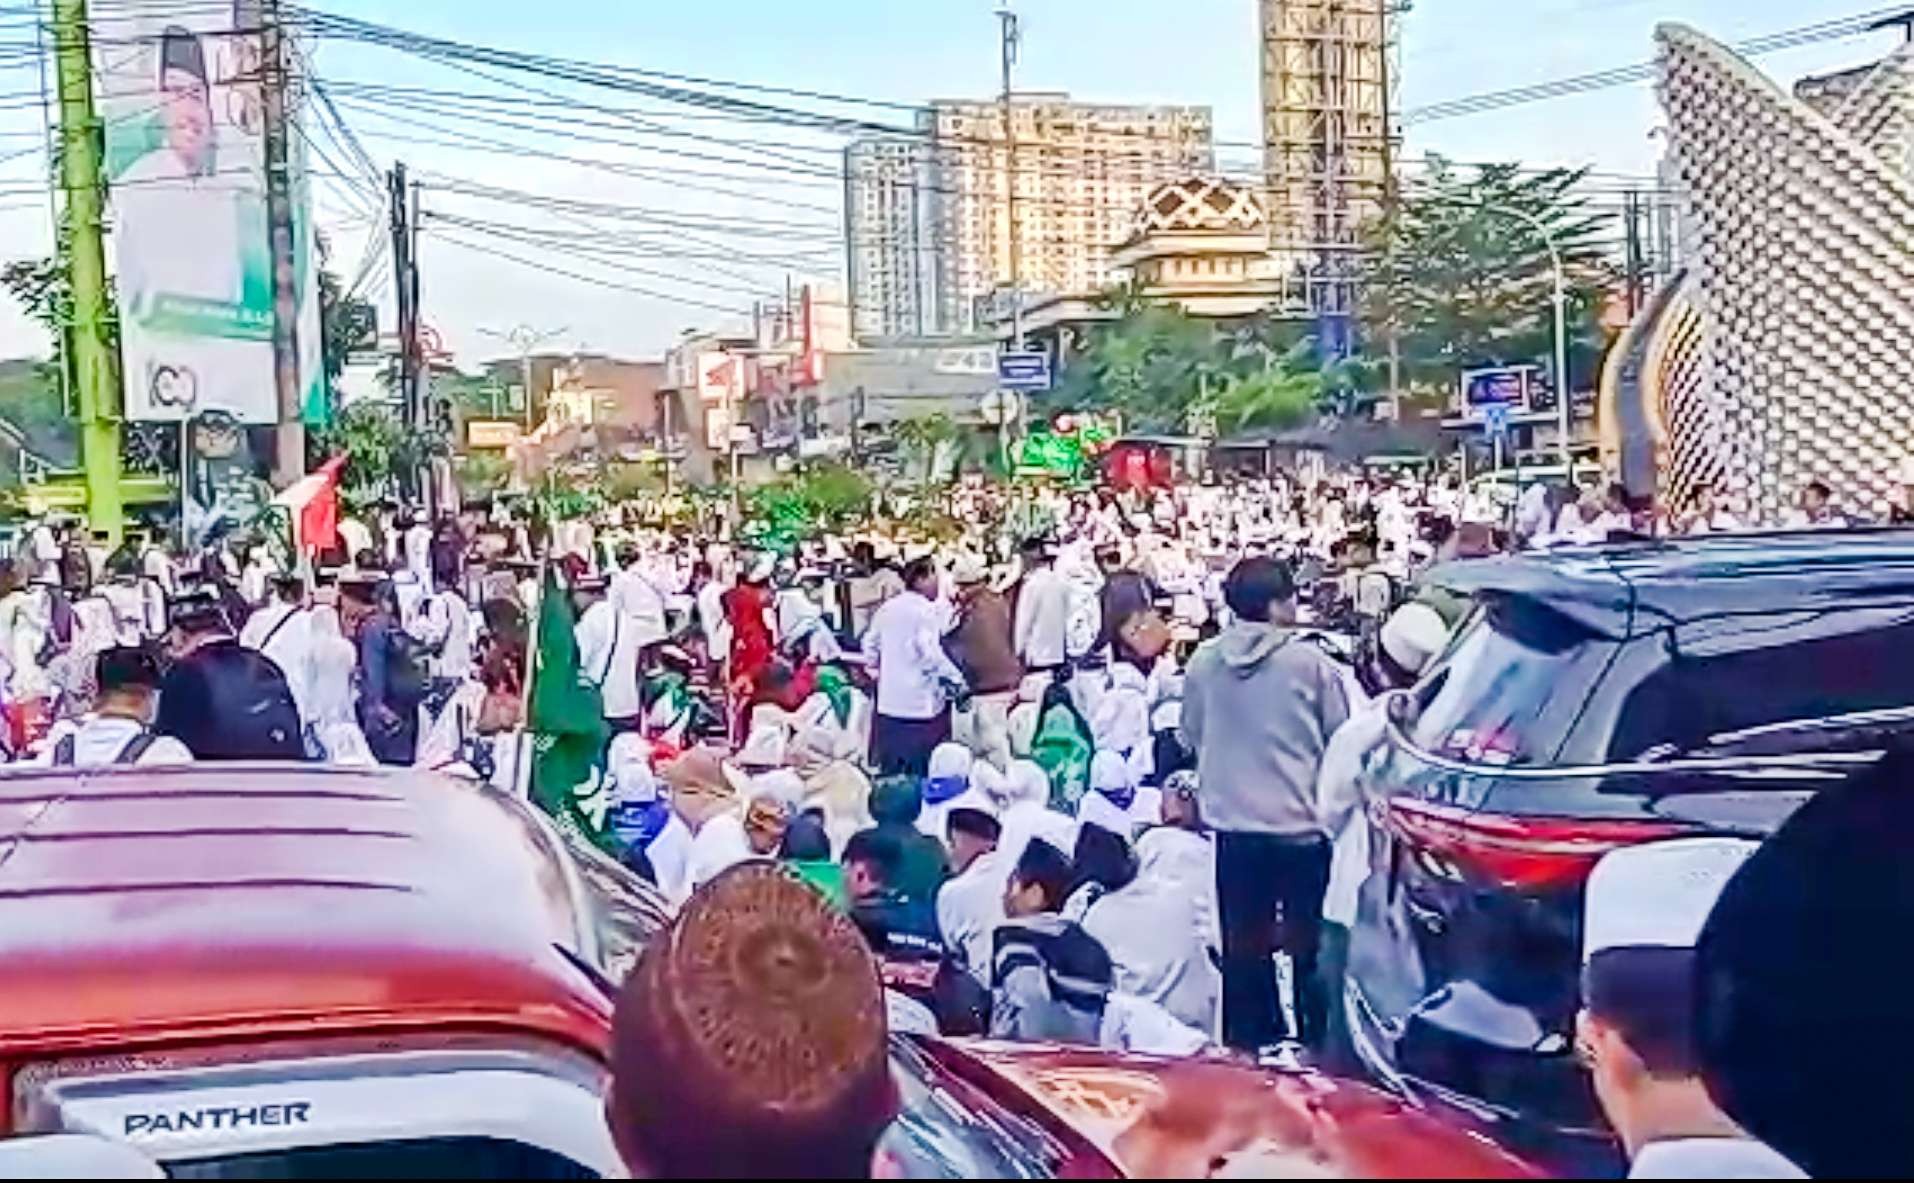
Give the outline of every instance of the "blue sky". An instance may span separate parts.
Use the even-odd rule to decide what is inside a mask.
[[[995,23],[991,0],[549,0],[541,5],[490,0],[309,0],[318,9],[470,42],[689,74],[901,101],[992,94],[996,87]],[[692,120],[672,124],[702,134],[775,140],[781,144],[777,164],[742,148],[705,149],[735,162],[687,161],[682,138],[657,151],[521,133],[482,132],[542,150],[618,164],[708,170],[738,197],[685,190],[667,177],[631,178],[559,162],[399,143],[413,117],[360,96],[344,102],[346,118],[382,167],[398,154],[428,174],[552,196],[758,221],[748,249],[828,269],[838,187],[829,176],[841,138]],[[1678,19],[1728,42],[1887,6],[1885,0],[1416,0],[1403,25],[1402,101],[1405,107],[1649,60],[1655,23]],[[1211,105],[1225,168],[1253,168],[1258,127],[1256,0],[1019,0],[1026,36],[1018,87],[1067,91],[1083,99]],[[425,312],[466,362],[497,351],[477,330],[522,322],[567,330],[563,344],[638,354],[656,353],[686,327],[725,321],[717,309],[591,286],[429,239],[423,250]],[[1605,172],[1645,174],[1654,166],[1656,111],[1650,87],[1640,85],[1410,127],[1409,153],[1437,151],[1458,159],[1594,165]],[[557,265],[730,308],[748,306],[757,287],[769,295],[789,266],[735,263],[719,270],[682,256],[644,261],[644,279],[573,257]],[[312,49],[318,72],[330,80],[507,94],[488,82],[381,49],[327,41]],[[1765,56],[1756,63],[1781,80],[1869,60],[1892,45],[1891,34],[1873,34]],[[583,229],[591,223],[453,194],[428,192],[427,209],[521,225]],[[322,188],[321,214],[349,271],[371,227],[333,184]],[[45,250],[45,209],[8,208],[0,197],[0,258]],[[34,331],[0,306],[0,355],[40,349]],[[44,167],[31,156],[7,161],[4,154],[27,139],[0,140],[0,185],[31,179]],[[0,134],[37,126],[38,111],[0,111]],[[26,69],[5,70],[0,91],[35,85]],[[501,247],[549,263],[557,257],[521,243]],[[643,101],[600,94],[595,101],[629,107]],[[871,108],[867,116],[902,122],[904,113]],[[789,225],[788,240],[767,224]]]

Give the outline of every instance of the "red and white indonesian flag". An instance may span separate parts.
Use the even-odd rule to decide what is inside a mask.
[[[276,495],[272,504],[286,508],[293,526],[295,548],[304,551],[324,550],[336,545],[339,516],[338,490],[340,474],[346,462],[346,456],[342,454],[332,458]]]

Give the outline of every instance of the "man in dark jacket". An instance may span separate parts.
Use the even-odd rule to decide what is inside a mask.
[[[1025,671],[1015,652],[1010,605],[1006,597],[988,584],[986,565],[975,555],[963,555],[954,563],[952,573],[959,613],[957,626],[945,639],[946,650],[966,678],[972,694],[967,733],[960,736],[974,755],[1006,771],[1011,757],[1007,720]]]

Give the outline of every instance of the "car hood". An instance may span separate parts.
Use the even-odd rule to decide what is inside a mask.
[[[1372,1087],[1307,1070],[1268,1069],[1240,1059],[1170,1059],[1098,1050],[975,1041],[939,1041],[932,1049],[940,1062],[1013,1107],[1036,1106],[1047,1119],[1069,1126],[1132,1177],[1202,1177],[1226,1173],[1240,1177],[1359,1178],[1534,1178],[1541,1173],[1474,1130],[1438,1119]]]

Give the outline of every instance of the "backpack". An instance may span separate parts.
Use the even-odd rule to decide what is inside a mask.
[[[426,698],[431,682],[427,661],[434,650],[395,625],[390,631],[387,649],[387,686],[391,702],[386,704],[403,713],[412,712]]]
[[[127,741],[108,763],[121,766],[137,764],[140,758],[159,738],[150,731],[144,729]],[[74,765],[77,733],[69,731],[56,742],[52,755],[52,764],[57,767],[69,767]]]
[[[284,675],[272,660],[232,640],[208,643],[175,664],[163,680],[155,733],[179,738],[198,760],[302,760],[306,757],[301,720]]]

